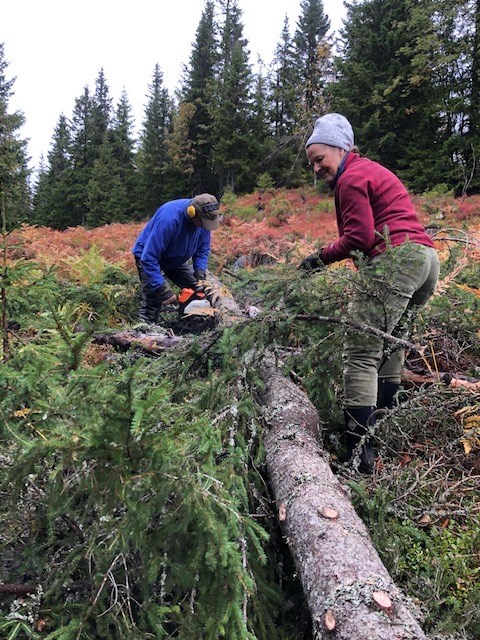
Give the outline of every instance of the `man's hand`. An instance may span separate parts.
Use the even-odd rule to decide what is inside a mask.
[[[194,274],[193,274],[196,281],[202,281],[206,280],[206,271],[202,269],[198,269],[194,271]]]
[[[194,277],[196,281],[195,288],[196,293],[205,292],[205,288],[208,286],[206,280],[206,271],[202,269],[198,269],[194,271]]]
[[[317,252],[312,254],[307,257],[300,263],[299,268],[300,269],[310,272],[317,271],[322,269],[326,266],[322,260],[322,250]]]
[[[177,302],[177,297],[172,290],[168,288],[168,286],[164,283],[160,288],[155,291],[158,303],[160,306],[164,306],[171,305]]]

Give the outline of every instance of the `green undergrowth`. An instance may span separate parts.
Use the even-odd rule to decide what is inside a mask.
[[[480,634],[480,512],[478,502],[479,470],[478,465],[478,450],[465,452],[466,432],[458,416],[475,414],[475,397],[467,392],[430,388],[421,393],[405,393],[403,402],[379,423],[377,435],[379,443],[382,468],[374,480],[365,484],[349,477],[347,483],[351,489],[355,506],[368,528],[375,546],[394,580],[413,598],[423,612],[425,627],[432,633],[464,632],[474,639]]]
[[[341,416],[341,349],[347,288],[352,285],[353,271],[342,268],[304,277],[287,260],[285,264],[239,272],[224,279],[241,305],[258,305],[260,314],[228,328],[190,337],[151,358],[133,349],[124,354],[110,350],[99,364],[90,365],[95,332],[131,324],[137,291],[133,282],[112,267],[93,280],[59,281],[53,271],[44,273],[32,264],[21,263],[3,280],[9,320],[16,330],[4,330],[0,388],[0,581],[35,586],[36,592],[20,599],[11,594],[0,602],[0,637],[69,640],[136,640],[141,638],[199,640],[312,640],[294,565],[278,528],[266,475],[262,437],[262,384],[258,364],[267,348],[275,354],[283,371],[301,385],[317,408],[323,428],[325,447],[335,460]],[[380,423],[383,471],[372,481],[338,465],[377,547],[399,585],[421,603],[429,629],[448,630],[455,620],[469,634],[478,630],[478,519],[471,482],[478,473],[462,445],[463,427],[457,412],[470,404],[470,396],[431,386],[425,391],[404,389],[406,404]],[[452,286],[419,319],[414,338],[443,349],[458,308],[473,293]],[[472,313],[462,317],[465,339],[456,363],[469,359],[472,371],[479,346]],[[28,298],[20,287],[29,271]],[[429,524],[419,522],[428,513]]]
[[[273,566],[268,557],[265,515],[250,514],[255,481],[250,476],[252,466],[262,458],[248,397],[238,397],[241,378],[212,375],[208,381],[184,372],[183,385],[180,359],[174,369],[171,359],[120,361],[72,370],[59,351],[53,353],[44,346],[12,357],[4,368],[0,382],[3,396],[17,378],[23,379],[24,393],[2,404],[2,499],[3,545],[19,564],[9,580],[43,585],[42,599],[33,613],[35,620],[42,619],[63,638],[163,637],[200,638],[270,638],[272,626],[281,597],[272,577]],[[231,406],[224,403],[228,386],[235,385],[237,400]],[[7,613],[3,629],[9,629]],[[12,616],[12,629],[19,616]]]

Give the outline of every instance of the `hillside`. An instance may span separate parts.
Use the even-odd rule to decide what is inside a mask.
[[[223,225],[212,237],[214,269],[217,274],[221,273],[222,268],[241,256],[249,256],[254,261],[258,255],[269,255],[277,260],[283,260],[287,255],[297,260],[313,251],[316,245],[320,246],[337,238],[333,200],[329,195],[320,195],[313,189],[276,190],[239,197],[226,198],[227,202],[222,201]],[[13,243],[17,239],[21,240],[25,257],[36,260],[48,266],[55,264],[65,269],[64,261],[90,249],[95,245],[104,259],[110,263],[123,266],[130,271],[135,267],[129,250],[144,223],[120,224],[115,223],[89,230],[79,227],[70,228],[65,231],[56,231],[40,227],[23,226],[21,232],[13,233]],[[458,200],[449,196],[433,194],[414,198],[423,224],[433,226],[438,234],[440,248],[446,247],[447,243],[439,240],[459,233],[461,242],[464,234],[471,234],[472,240],[468,247],[470,255],[477,257],[480,251],[478,240],[480,233],[480,195]]]
[[[180,332],[173,319],[165,334],[179,339],[170,348],[147,351],[134,344],[126,351],[95,341],[99,332],[135,331],[138,296],[137,279],[130,249],[142,224],[112,224],[90,230],[74,227],[62,232],[27,225],[4,238],[3,305],[3,364],[1,373],[0,482],[0,586],[4,587],[0,610],[0,637],[57,640],[134,640],[149,638],[193,640],[313,640],[309,617],[266,476],[259,362],[266,349],[274,351],[286,375],[306,393],[320,416],[324,448],[390,574],[411,600],[431,640],[474,640],[480,634],[480,512],[479,508],[480,450],[480,196],[459,200],[437,193],[415,198],[421,218],[435,239],[442,263],[441,281],[436,296],[417,320],[407,358],[400,405],[379,422],[380,459],[374,477],[361,477],[339,458],[338,424],[341,412],[341,327],[338,321],[354,272],[348,261],[307,279],[296,270],[301,258],[337,235],[332,197],[305,190],[264,192],[222,201],[223,224],[213,235],[212,269],[243,307],[255,305],[259,315],[225,328]]]

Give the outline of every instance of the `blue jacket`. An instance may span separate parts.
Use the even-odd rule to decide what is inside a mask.
[[[158,288],[166,282],[161,270],[170,271],[182,265],[192,257],[193,270],[201,269],[206,270],[210,251],[211,232],[203,228],[195,226],[186,213],[186,209],[191,204],[191,199],[178,199],[163,204],[148,222],[138,236],[132,249],[133,254],[141,260],[144,273],[153,288]]]

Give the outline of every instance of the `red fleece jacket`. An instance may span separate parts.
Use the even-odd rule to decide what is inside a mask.
[[[433,247],[433,242],[418,219],[415,209],[406,188],[397,176],[379,164],[350,151],[345,164],[345,169],[338,179],[335,188],[335,204],[339,239],[322,249],[322,261],[327,264],[350,257],[352,251],[358,250],[371,257],[385,251],[385,234],[388,228],[389,244],[396,246],[408,241]]]

